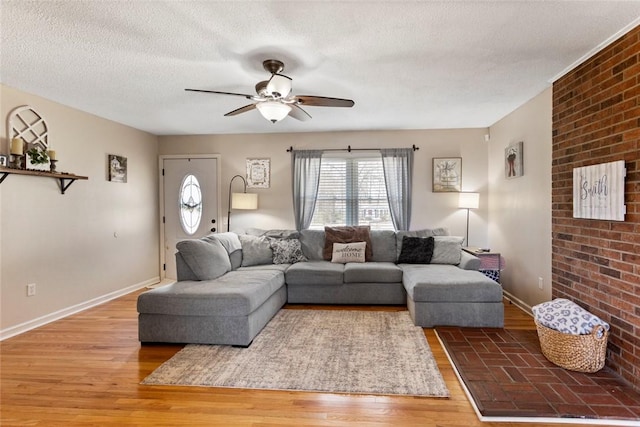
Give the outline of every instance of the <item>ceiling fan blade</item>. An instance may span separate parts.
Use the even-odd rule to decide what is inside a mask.
[[[232,111],[225,114],[224,116],[232,116],[236,115],[252,110],[256,108],[256,104],[251,104],[244,106]]]
[[[294,104],[288,104],[292,107],[288,115],[293,118],[302,121],[307,121],[311,119],[312,117],[304,110],[298,106]]]
[[[200,92],[207,93],[220,94],[224,95],[241,96],[246,98],[247,99],[254,99],[254,96],[252,95],[235,93],[218,91],[207,90],[195,89],[185,89],[185,91]]]
[[[351,107],[355,104],[353,100],[327,97],[315,96],[299,95],[294,97],[299,105],[313,106],[338,107]]]

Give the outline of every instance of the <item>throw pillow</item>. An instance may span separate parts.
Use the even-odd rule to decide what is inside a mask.
[[[463,237],[453,236],[434,236],[434,249],[431,261],[432,264],[449,264],[456,265],[461,262],[461,256]]]
[[[325,227],[325,243],[323,253],[323,257],[326,261],[332,259],[334,243],[345,243],[364,242],[366,243],[365,254],[365,260],[370,261],[372,257],[372,246],[370,236],[370,226],[355,226],[333,227]]]
[[[434,237],[428,237],[424,238],[418,237],[412,237],[404,236],[402,242],[402,249],[397,263],[420,264],[429,264],[432,258],[434,249]]]
[[[425,238],[435,236],[449,236],[449,230],[445,227],[441,227],[441,228],[414,230],[412,231],[400,230],[396,232],[396,259],[399,258],[401,252],[403,239],[405,236],[410,237],[418,237]]]
[[[366,242],[356,242],[354,243],[334,243],[331,262],[336,263],[346,263],[350,262],[361,263],[365,263]]]
[[[199,280],[211,280],[221,276],[231,270],[231,265],[227,251],[219,241],[215,240],[206,241],[198,239],[196,240],[188,240],[177,242],[176,247],[181,254],[185,262]]]
[[[307,257],[303,254],[301,244],[299,239],[273,239],[270,244],[273,254],[273,264],[290,264],[307,261]]]
[[[267,237],[261,236],[239,235],[242,248],[242,266],[245,267],[255,265],[259,265],[272,264],[273,254],[270,245],[270,241]]]

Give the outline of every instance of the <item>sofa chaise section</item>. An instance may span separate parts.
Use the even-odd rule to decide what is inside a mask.
[[[453,265],[413,265],[403,264],[403,284],[407,293],[407,305],[415,325],[424,327],[445,326],[476,327],[504,327],[504,308],[502,300],[502,286],[476,270],[465,270]]]

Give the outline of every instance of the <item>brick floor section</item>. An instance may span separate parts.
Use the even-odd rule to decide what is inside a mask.
[[[503,329],[438,327],[436,331],[474,400],[482,416],[521,417],[585,418],[640,421],[640,394],[607,367],[596,373],[590,374],[569,371],[552,364],[542,355],[536,330],[509,330]]]

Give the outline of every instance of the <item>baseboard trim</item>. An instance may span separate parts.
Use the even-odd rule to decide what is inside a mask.
[[[66,308],[8,328],[0,330],[0,341],[7,339],[44,325],[102,304],[145,287],[152,285],[160,281],[160,276],[155,277],[147,280],[127,287],[87,301]]]
[[[514,304],[530,315],[533,316],[532,307],[527,304],[523,301],[514,296],[507,291],[503,289],[503,296],[512,303]]]

